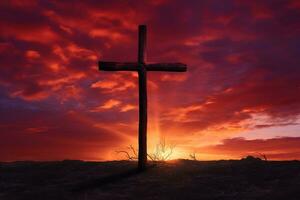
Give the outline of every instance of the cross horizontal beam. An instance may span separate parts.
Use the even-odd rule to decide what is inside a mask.
[[[97,64],[99,65],[99,70],[108,71],[138,71],[139,66],[138,63],[132,62],[111,62],[101,61]]]
[[[137,71],[140,69],[140,65],[139,63],[131,62],[112,62],[100,61],[99,64],[99,70],[108,71]],[[147,71],[160,71],[179,72],[185,72],[187,71],[187,67],[185,64],[179,63],[154,63],[152,64],[146,64],[144,65]]]
[[[187,70],[187,66],[185,64],[179,63],[154,63],[152,64],[146,64],[146,67],[147,71],[162,71],[179,72],[186,72]]]

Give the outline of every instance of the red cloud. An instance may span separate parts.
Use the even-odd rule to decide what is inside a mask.
[[[243,130],[298,124],[300,111],[299,53],[300,17],[298,1],[255,2],[249,1],[196,1],[188,4],[184,1],[149,0],[144,2],[136,1],[121,2],[120,1],[98,1],[50,2],[30,1],[6,1],[0,3],[0,114],[0,136],[0,140],[10,144],[3,146],[5,152],[9,153],[0,155],[1,160],[24,159],[56,159],[67,157],[88,159],[96,158],[93,152],[99,151],[104,159],[112,158],[107,152],[117,146],[134,141],[132,137],[136,132],[138,88],[136,73],[107,73],[98,71],[96,60],[137,61],[137,24],[148,24],[148,62],[185,62],[189,67],[186,75],[161,74],[149,72],[148,82],[149,100],[149,120],[155,121],[162,133],[182,140],[200,141],[204,131],[216,131],[219,140],[227,137],[226,130],[230,130],[233,136]],[[299,158],[287,152],[272,152],[273,158]],[[280,139],[287,144],[298,138]],[[74,115],[69,116],[70,110],[82,118],[78,121]],[[235,146],[226,139],[224,145]],[[86,135],[84,144],[77,143]],[[69,136],[74,134],[77,138],[73,140]],[[119,103],[108,102],[118,99]],[[39,134],[25,134],[31,131]],[[71,149],[80,149],[74,153]],[[99,112],[88,112],[95,109]],[[27,155],[22,154],[24,148]],[[265,143],[275,143],[271,140]],[[71,127],[76,124],[76,129]]]
[[[26,54],[25,54],[28,59],[36,59],[40,58],[40,54],[36,51],[32,50],[30,50],[26,51]]]

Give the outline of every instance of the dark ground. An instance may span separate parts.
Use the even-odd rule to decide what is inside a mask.
[[[62,161],[54,162],[24,162],[0,163],[0,200],[30,199],[31,200],[48,200],[73,199],[77,200],[116,199],[224,199],[232,200],[237,199],[272,199],[300,200],[300,161],[257,161],[253,160],[233,161],[197,161],[179,160],[170,162],[158,164],[144,172],[140,173],[136,173],[135,169],[136,163],[126,161],[104,162]]]

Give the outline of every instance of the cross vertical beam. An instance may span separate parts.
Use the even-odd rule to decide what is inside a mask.
[[[139,28],[138,58],[138,62],[139,66],[138,70],[139,88],[139,129],[138,142],[139,146],[138,157],[138,166],[139,170],[143,170],[146,168],[147,160],[147,72],[145,64],[146,44],[146,26],[144,25],[140,25]]]
[[[138,51],[138,62],[117,62],[99,61],[99,70],[108,71],[133,71],[138,72],[139,90],[139,125],[138,129],[139,133],[138,140],[139,147],[138,156],[138,169],[142,170],[146,169],[147,161],[147,100],[147,71],[155,71],[178,72],[185,72],[187,69],[186,65],[181,63],[152,63],[146,64],[145,58],[146,58],[146,25],[140,25],[139,28]]]

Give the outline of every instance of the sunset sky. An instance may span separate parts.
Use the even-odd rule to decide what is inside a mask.
[[[132,72],[108,72],[98,71],[97,61],[137,61],[137,29],[139,24],[146,24],[148,29],[147,62],[181,62],[188,65],[188,73],[148,72],[148,139],[150,153],[161,139],[165,139],[167,143],[176,145],[172,158],[188,158],[189,154],[196,153],[199,160],[224,159],[239,159],[246,155],[266,154],[269,159],[300,159],[300,1],[296,0],[190,0],[151,0],[145,1],[127,0],[46,1],[26,0],[0,1],[0,161],[27,160],[55,160],[68,159],[101,160],[122,159],[115,152],[131,144],[137,146],[138,109],[138,95],[137,74]]]

